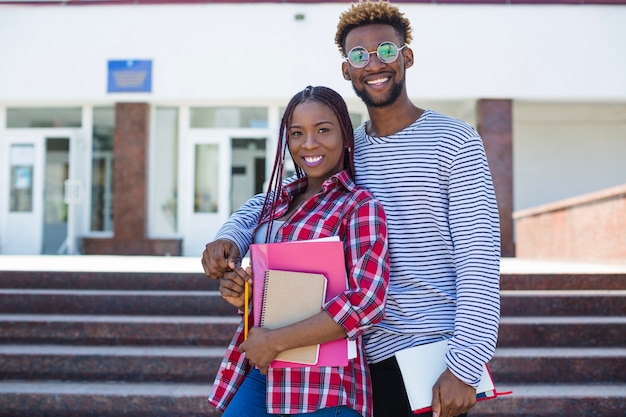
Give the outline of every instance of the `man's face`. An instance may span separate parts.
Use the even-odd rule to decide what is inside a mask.
[[[350,80],[356,93],[368,107],[385,107],[394,103],[403,92],[405,85],[405,69],[412,64],[412,54],[408,47],[399,51],[399,56],[394,62],[388,63],[382,62],[375,52],[370,54],[368,63],[362,68],[356,68],[346,61],[342,65],[342,69],[345,79]],[[392,42],[400,48],[404,45],[392,26],[384,24],[373,24],[359,27],[349,31],[345,41],[345,48],[347,52],[358,46],[363,47],[370,52],[376,51],[377,47],[384,42]]]

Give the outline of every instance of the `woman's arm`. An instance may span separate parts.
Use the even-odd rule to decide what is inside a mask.
[[[269,364],[282,351],[298,347],[327,342],[348,336],[353,340],[364,330],[382,319],[389,275],[389,261],[387,241],[386,219],[381,205],[373,199],[357,206],[350,214],[347,229],[347,235],[343,237],[346,244],[346,258],[349,288],[329,302],[319,314],[294,324],[277,329],[252,328],[248,340],[241,345],[240,351],[245,352],[250,363],[260,367],[263,373]]]

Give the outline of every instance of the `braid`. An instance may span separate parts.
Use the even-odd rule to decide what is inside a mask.
[[[346,103],[340,95],[332,89],[321,86],[313,87],[309,86],[293,96],[286,107],[281,121],[275,158],[263,206],[255,232],[263,221],[267,219],[268,225],[265,241],[269,242],[277,205],[281,198],[283,190],[284,168],[285,157],[288,147],[288,128],[297,105],[309,101],[321,103],[329,107],[338,118],[344,142],[344,167],[354,180],[355,172],[353,156],[354,142],[354,133]],[[305,177],[303,170],[295,163],[295,170],[297,178]]]
[[[393,26],[397,34],[404,43],[409,44],[412,39],[412,29],[409,21],[397,7],[384,0],[359,0],[359,3],[353,3],[350,9],[341,14],[337,27],[335,42],[342,56],[347,55],[344,46],[345,40],[349,32],[358,27],[371,24],[385,24]]]

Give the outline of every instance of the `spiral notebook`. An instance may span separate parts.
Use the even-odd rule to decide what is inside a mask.
[[[309,318],[320,312],[323,306],[326,290],[327,280],[323,274],[273,270],[266,270],[265,275],[260,326],[272,329],[282,327]],[[275,359],[279,360],[299,363],[307,365],[315,365],[318,361],[320,344],[286,350],[280,353]]]

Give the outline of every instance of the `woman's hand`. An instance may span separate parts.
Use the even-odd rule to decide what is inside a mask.
[[[252,292],[252,280],[250,267],[245,270],[241,267],[236,267],[233,271],[224,273],[223,277],[220,280],[219,290],[222,297],[224,299],[232,305],[240,309],[245,309],[245,284],[247,281],[250,286],[249,297],[250,299]]]
[[[275,341],[271,338],[272,330],[258,327],[253,327],[250,331],[247,339],[239,346],[239,352],[244,353],[250,364],[259,368],[261,373],[265,375],[269,365],[277,356],[281,352],[277,348]]]

